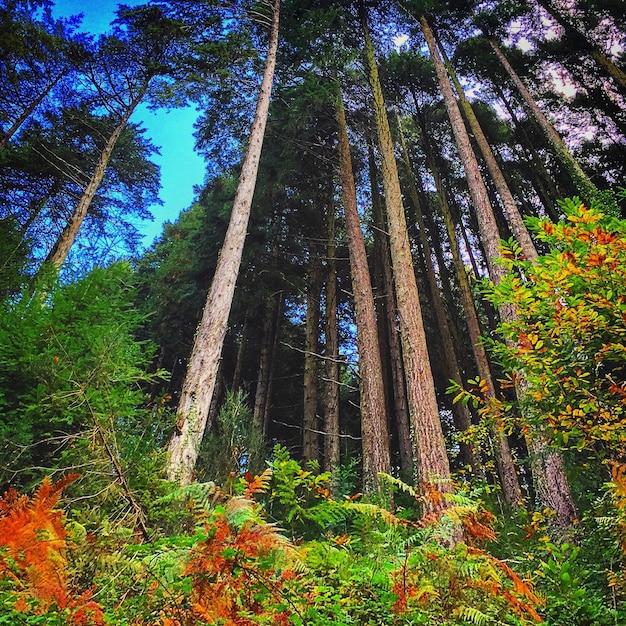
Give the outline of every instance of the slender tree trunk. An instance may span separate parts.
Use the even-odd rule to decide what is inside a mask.
[[[463,165],[465,170],[471,196],[474,203],[481,233],[481,239],[485,248],[490,277],[496,286],[503,279],[504,269],[495,262],[499,255],[499,241],[497,225],[484,182],[458,107],[436,46],[432,32],[425,17],[421,16],[420,21],[437,75]],[[559,505],[554,508],[558,513],[574,509],[573,501],[569,489],[562,489],[568,483],[564,473],[559,482],[551,481],[548,487],[560,487],[561,491],[551,493],[550,501]],[[516,315],[514,308],[510,306],[500,306],[500,316],[504,321],[514,319]],[[556,472],[558,467],[562,468],[562,461],[555,461],[549,464]],[[575,518],[569,517],[560,523],[566,525]],[[558,454],[544,449],[546,457]],[[541,436],[537,434],[538,442]],[[518,393],[524,391],[519,388]]]
[[[267,118],[277,52],[280,0],[274,0],[271,30],[263,79],[260,88],[255,115],[234,201],[228,228],[216,270],[196,336],[177,410],[176,427],[168,448],[168,478],[184,484],[191,482],[194,467],[207,422],[208,410],[213,391],[241,260],[258,169]]]
[[[522,249],[526,258],[534,262],[538,257],[536,249],[522,218],[512,194],[505,180],[504,175],[497,162],[494,154],[475,114],[471,104],[467,99],[454,69],[441,45],[438,45],[450,77],[454,86],[464,114],[476,142],[480,150],[496,190],[507,220],[508,225],[513,235]]]
[[[536,188],[545,209],[554,221],[558,220],[558,216],[554,208],[557,200],[563,199],[563,195],[557,187],[553,178],[548,171],[534,144],[530,139],[524,127],[520,122],[509,100],[505,95],[501,87],[497,84],[496,80],[492,78],[495,90],[508,113],[520,138],[519,146],[524,152],[526,161],[535,174],[533,178],[533,183]]]
[[[368,31],[364,6],[360,4],[360,15],[365,41],[365,57],[369,80],[372,91],[377,134],[381,152],[383,185],[385,194],[391,254],[396,292],[408,402],[412,429],[414,433],[418,480],[422,488],[428,491],[434,490],[439,493],[452,491],[449,463],[440,420],[432,373],[429,360],[421,309],[408,236],[405,214],[388,119],[379,79],[373,45]],[[430,502],[431,507],[439,505],[446,506],[445,499],[438,503]]]
[[[357,345],[359,356],[361,431],[363,458],[363,481],[364,491],[369,493],[376,490],[378,472],[390,473],[391,469],[389,446],[389,441],[381,360],[373,295],[365,246],[357,205],[356,191],[352,167],[343,101],[340,94],[337,103],[336,114],[339,132],[339,155],[343,202],[350,261],[357,330]]]
[[[339,345],[337,315],[337,286],[336,263],[336,213],[334,204],[331,199],[328,206],[327,217],[327,232],[328,236],[327,259],[325,325],[326,344],[325,349],[325,396],[324,427],[325,436],[324,447],[324,471],[336,472],[340,465],[340,461],[339,384]]]
[[[320,459],[318,407],[318,369],[319,347],[320,299],[320,285],[321,263],[318,255],[310,250],[309,271],[306,299],[305,345],[303,382],[304,392],[303,415],[303,459],[307,461]]]
[[[407,174],[409,190],[409,195],[412,201],[425,265],[427,279],[438,330],[445,358],[446,372],[449,379],[453,380],[462,387],[464,386],[456,352],[454,346],[446,309],[440,292],[436,274],[431,255],[430,243],[427,235],[422,204],[415,180],[415,175],[409,155],[404,134],[402,129],[400,116],[397,114],[397,127],[400,140],[401,154]],[[454,403],[452,409],[455,425],[459,431],[464,432],[470,428],[472,423],[469,408],[461,403]],[[461,442],[460,447],[463,463],[477,470],[477,463],[476,452],[473,445]]]
[[[622,93],[626,94],[626,73],[619,67],[615,63],[605,52],[600,49],[597,43],[590,38],[585,29],[578,26],[572,21],[572,18],[564,14],[559,10],[548,0],[537,0],[538,4],[545,9],[548,14],[563,28],[566,36],[573,43],[575,42],[578,47],[588,52],[591,57],[595,60],[601,70],[614,79],[616,83],[621,89]]]
[[[247,346],[249,319],[249,311],[247,308],[244,318],[242,330],[235,363],[231,385],[231,389],[234,393],[240,388],[244,358]]]
[[[272,360],[272,353],[275,340],[275,334],[277,318],[280,313],[282,295],[279,293],[269,297],[267,301],[263,330],[262,343],[259,361],[258,377],[255,395],[253,414],[253,421],[261,433],[266,431],[265,418],[269,401],[270,375]]]
[[[2,150],[8,143],[13,136],[43,100],[52,89],[66,73],[65,71],[61,73],[46,86],[35,99],[23,112],[0,139],[0,150]]]
[[[129,105],[121,119],[109,137],[103,149],[90,180],[79,201],[72,215],[47,256],[44,263],[52,263],[57,269],[61,268],[67,257],[79,231],[98,188],[103,178],[116,145],[119,138],[134,111],[144,97],[145,87]]]
[[[571,154],[565,143],[541,110],[532,96],[503,53],[499,45],[492,37],[488,41],[495,54],[519,92],[527,108],[535,118],[554,149],[559,159],[571,175],[575,185],[579,188],[584,200],[589,203],[598,196],[598,189]]]
[[[272,330],[273,338],[270,355],[270,365],[266,395],[265,409],[262,420],[263,427],[262,434],[264,442],[266,440],[269,423],[270,411],[272,404],[272,396],[274,384],[277,362],[277,348],[279,339],[283,308],[284,304],[284,297],[281,291],[277,297],[277,305],[275,311],[276,315]]]
[[[368,165],[371,191],[375,246],[381,273],[381,296],[383,313],[381,318],[385,323],[380,325],[385,329],[389,352],[389,360],[391,375],[391,395],[393,399],[393,410],[392,417],[394,421],[398,438],[398,448],[400,459],[400,468],[407,479],[413,477],[414,472],[413,445],[411,439],[411,433],[401,349],[397,318],[397,312],[389,247],[389,240],[385,225],[384,213],[379,188],[377,168],[372,144],[368,136]]]

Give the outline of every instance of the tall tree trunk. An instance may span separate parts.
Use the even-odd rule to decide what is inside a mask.
[[[397,319],[397,312],[389,247],[389,239],[385,227],[385,220],[379,186],[374,150],[370,137],[368,135],[368,165],[372,200],[373,234],[376,252],[381,274],[381,290],[380,299],[383,309],[380,326],[384,329],[389,350],[389,361],[391,377],[391,388],[390,395],[393,399],[393,408],[392,417],[397,435],[400,466],[404,476],[408,479],[413,477],[414,470],[413,447],[411,439],[411,432],[401,348]]]
[[[425,17],[421,16],[420,22],[432,59],[460,155],[465,170],[471,196],[473,200],[481,234],[481,239],[484,245],[491,279],[496,285],[503,279],[504,269],[495,262],[499,255],[499,239],[497,225],[484,182],[457,104],[455,99],[442,61],[439,55],[432,32]],[[564,473],[558,482],[552,479],[546,488],[559,487],[560,491],[550,493],[550,501],[558,505],[554,507],[557,513],[575,510],[570,490],[562,488],[568,484]],[[500,316],[504,321],[514,319],[516,315],[514,308],[510,306],[500,306]],[[555,472],[563,468],[562,462],[555,461],[548,464]],[[569,516],[561,521],[562,526],[572,522],[575,516]],[[545,449],[545,457],[558,454]],[[536,433],[537,441],[541,441],[541,435]],[[521,387],[517,392],[523,394]]]
[[[197,332],[177,410],[176,427],[168,448],[168,477],[185,485],[191,482],[194,467],[207,422],[208,410],[213,391],[242,255],[265,131],[277,52],[280,0],[274,0],[270,37],[263,78],[260,88],[255,115],[234,201],[229,225],[213,280]]]
[[[405,215],[390,129],[378,73],[373,46],[368,30],[364,5],[359,3],[360,15],[365,41],[365,61],[373,97],[375,120],[382,162],[382,175],[386,204],[391,256],[395,283],[409,411],[414,436],[418,480],[422,488],[444,492],[452,491],[449,463],[439,413],[431,368],[429,360],[420,303],[409,242]],[[440,503],[446,507],[445,500]]]
[[[536,249],[519,211],[510,189],[505,180],[504,175],[497,162],[494,154],[470,103],[465,95],[464,91],[453,67],[446,55],[443,47],[439,44],[439,48],[460,102],[463,112],[482,155],[496,190],[507,220],[508,225],[513,235],[522,249],[526,258],[533,261],[538,258]]]
[[[534,99],[503,53],[499,45],[492,37],[488,41],[495,54],[519,92],[527,108],[534,117],[554,149],[558,157],[570,174],[584,199],[588,203],[598,197],[598,189],[577,162],[558,133],[543,113]]]
[[[437,164],[432,146],[424,128],[422,128],[421,143],[434,179],[440,208],[448,236],[454,266],[471,344],[478,372],[487,385],[486,399],[495,397],[495,387],[487,354],[483,343],[480,323],[469,280],[461,254],[454,223],[441,173]],[[507,508],[512,509],[522,504],[522,494],[508,440],[500,425],[496,424],[491,431],[495,459],[503,496]]]
[[[374,302],[365,245],[358,212],[355,186],[343,102],[340,94],[337,101],[336,114],[339,133],[339,156],[343,203],[349,252],[357,331],[357,345],[359,357],[361,432],[363,459],[363,486],[366,493],[372,493],[377,488],[377,477],[379,472],[390,473],[391,469],[388,432],[382,369]]]
[[[508,113],[511,118],[520,140],[518,144],[526,156],[526,161],[535,174],[533,178],[533,183],[537,190],[545,209],[554,221],[558,221],[559,217],[554,207],[557,200],[563,199],[563,195],[556,186],[554,179],[549,173],[534,144],[531,140],[523,125],[520,122],[509,100],[505,95],[501,87],[498,85],[496,80],[492,78],[495,90]]]
[[[57,269],[61,268],[68,255],[104,175],[118,140],[133,113],[145,95],[146,85],[131,102],[106,142],[90,180],[69,220],[45,259],[44,263],[52,263]]]
[[[277,320],[279,316],[282,303],[282,292],[269,297],[267,301],[265,317],[263,327],[262,343],[259,361],[258,377],[253,410],[253,421],[263,434],[266,430],[266,426],[265,419],[267,412],[269,400],[270,376],[272,361],[272,354],[275,343],[275,335],[277,328]]]
[[[0,151],[4,148],[13,136],[53,88],[67,72],[62,72],[46,86],[32,102],[26,107],[22,113],[6,132],[0,139]]]
[[[336,472],[340,465],[340,449],[339,396],[340,392],[339,369],[339,345],[337,315],[337,285],[336,262],[336,213],[334,203],[331,199],[328,206],[327,215],[327,235],[328,239],[327,256],[325,326],[326,343],[325,348],[325,395],[324,428],[325,435],[324,446],[324,471]]]
[[[320,457],[318,407],[318,379],[319,339],[321,280],[321,261],[314,247],[310,252],[309,267],[309,273],[307,282],[306,305],[305,340],[303,384],[304,391],[303,414],[303,447],[302,456],[305,461],[315,460],[319,461]]]
[[[464,386],[457,355],[454,346],[446,309],[441,295],[431,254],[430,243],[428,239],[420,195],[417,188],[412,164],[409,156],[405,138],[402,128],[400,116],[397,115],[397,127],[400,140],[401,156],[406,170],[409,189],[409,195],[412,201],[426,270],[426,276],[431,296],[430,300],[433,307],[445,359],[446,373],[449,379],[453,380],[462,387]],[[456,403],[451,406],[455,425],[459,431],[464,432],[470,428],[472,423],[469,408],[461,403]],[[460,447],[462,462],[477,470],[477,463],[476,452],[472,444],[461,443]]]

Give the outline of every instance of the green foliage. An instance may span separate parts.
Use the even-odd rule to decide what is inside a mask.
[[[256,473],[262,467],[263,451],[263,439],[261,430],[258,425],[253,422],[251,411],[247,403],[248,395],[240,389],[235,392],[227,392],[212,430],[208,437],[204,438],[199,458],[196,466],[199,477],[205,476],[219,484],[223,484],[230,478],[246,472]]]
[[[90,479],[73,486],[72,494],[86,496],[101,492],[99,500],[120,507],[120,490],[125,491],[124,502],[128,504],[129,489],[152,490],[158,470],[155,450],[164,426],[160,421],[162,403],[149,404],[144,387],[160,376],[145,373],[152,354],[152,346],[137,341],[132,335],[143,319],[132,306],[132,271],[127,263],[117,263],[105,269],[97,269],[76,283],[66,284],[54,283],[43,302],[40,288],[33,297],[29,291],[3,303],[0,318],[0,409],[4,417],[0,425],[2,480],[27,485],[39,480],[43,469],[61,471],[76,467]]]

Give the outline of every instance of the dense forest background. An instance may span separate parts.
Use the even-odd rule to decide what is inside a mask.
[[[617,625],[626,623],[626,188],[626,26],[622,3],[600,0],[534,0],[527,2],[433,1],[167,0],[120,8],[106,34],[84,33],[78,18],[57,19],[50,0],[0,0],[0,484],[0,624],[235,624],[484,624]],[[155,110],[194,106],[200,113],[194,139],[207,164],[196,198],[147,250],[141,246],[141,223],[158,200],[159,170],[137,111]]]

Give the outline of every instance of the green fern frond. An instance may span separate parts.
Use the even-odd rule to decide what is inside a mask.
[[[458,617],[469,623],[474,624],[477,626],[483,626],[487,624],[489,620],[488,616],[474,607],[464,606],[454,610]]]
[[[303,516],[319,525],[320,527],[325,528],[329,526],[339,524],[345,521],[351,515],[351,511],[346,507],[345,503],[335,501],[327,500],[309,509],[304,511]]]
[[[402,520],[383,508],[374,504],[357,502],[347,502],[344,506],[366,516],[373,518],[379,518],[386,522],[386,523],[394,526],[400,524]]]
[[[388,474],[383,472],[379,472],[378,477],[387,483],[414,497],[417,500],[419,500],[421,496],[414,488],[401,480]]]

